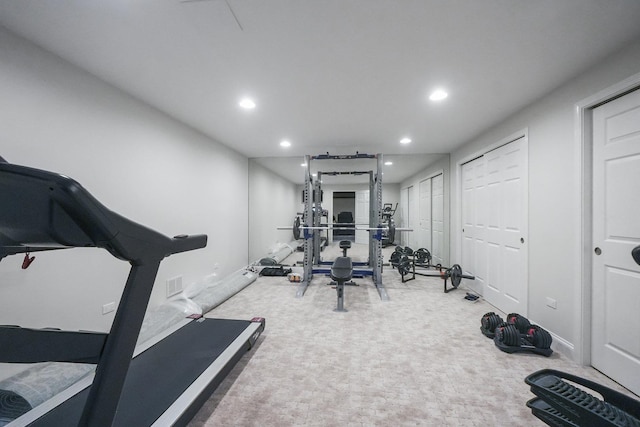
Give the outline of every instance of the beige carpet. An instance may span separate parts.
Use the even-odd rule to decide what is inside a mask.
[[[356,280],[361,286],[345,288],[345,313],[334,312],[337,291],[326,285],[328,278],[316,276],[303,298],[296,299],[296,286],[283,278],[262,278],[208,314],[208,317],[248,319],[258,315],[266,318],[266,329],[255,347],[247,353],[191,422],[190,427],[203,426],[543,426],[524,404],[533,396],[523,380],[530,373],[543,368],[555,368],[593,379],[608,386],[620,388],[593,369],[579,366],[556,352],[550,357],[502,353],[479,331],[481,315],[496,309],[482,300],[471,302],[464,299],[466,291],[461,288],[445,295],[441,279],[424,277],[402,284],[398,272],[386,267],[383,278],[391,300],[382,303],[370,278]],[[329,247],[323,253],[323,259],[331,259],[339,253],[339,248]],[[350,250],[355,261],[367,252],[367,246]],[[292,263],[302,256],[296,252],[284,262]],[[385,262],[393,248],[386,248]]]

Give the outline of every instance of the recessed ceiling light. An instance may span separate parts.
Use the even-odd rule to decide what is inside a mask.
[[[301,165],[302,167],[306,167],[308,165],[306,163],[302,163]]]
[[[280,142],[280,146],[283,147],[290,147],[291,145],[291,143],[287,140],[283,140]]]
[[[384,164],[388,166],[393,165],[393,162],[389,161],[385,162]]]
[[[250,110],[255,108],[256,106],[255,102],[252,99],[248,98],[242,98],[238,105],[244,109]]]
[[[441,89],[436,89],[438,90],[433,91],[429,97],[430,100],[435,101],[439,101],[444,99],[448,97],[448,93]]]
[[[400,141],[401,144],[408,144],[412,142],[413,141],[409,138],[405,137],[406,138],[402,138]]]

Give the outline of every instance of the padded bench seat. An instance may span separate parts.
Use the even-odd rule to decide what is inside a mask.
[[[337,257],[331,268],[331,278],[336,282],[337,300],[337,307],[335,311],[346,311],[343,306],[344,300],[344,286],[346,282],[351,280],[353,272],[352,261],[350,257]]]
[[[352,262],[351,257],[338,257],[334,262],[331,268],[331,278],[336,281],[340,281],[345,282],[351,280],[353,271]]]
[[[347,257],[347,250],[351,248],[351,241],[347,240],[343,240],[339,242],[339,246],[343,251],[343,257]]]

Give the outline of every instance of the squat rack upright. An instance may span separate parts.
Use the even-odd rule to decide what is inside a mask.
[[[366,228],[369,233],[369,255],[365,273],[371,276],[382,301],[388,301],[389,297],[382,283],[382,269],[383,265],[382,244],[382,172],[383,158],[382,154],[365,154],[357,153],[353,155],[331,155],[328,153],[315,156],[305,155],[305,176],[303,192],[304,212],[305,222],[312,222],[302,227],[304,240],[304,256],[303,261],[304,277],[297,290],[297,297],[303,296],[313,277],[313,273],[318,271],[323,262],[321,258],[322,205],[321,179],[323,172],[318,171],[315,181],[311,173],[311,160],[336,160],[375,159],[377,164],[375,175],[373,171],[361,172],[325,172],[324,175],[353,174],[369,174],[369,227]]]

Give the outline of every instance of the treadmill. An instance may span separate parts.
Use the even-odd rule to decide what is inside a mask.
[[[171,238],[132,221],[108,209],[73,179],[59,174],[8,163],[0,158],[0,259],[10,255],[78,247],[93,247],[105,249],[118,259],[129,262],[132,266],[109,333],[24,328],[16,326],[0,326],[0,363],[68,362],[96,364],[96,371],[34,408],[17,395],[8,400],[17,416],[7,426],[181,426],[187,424],[245,352],[253,346],[265,327],[265,319],[240,320],[197,318],[186,318],[163,333],[135,348],[160,263],[166,256],[206,247],[207,235],[181,235]]]

